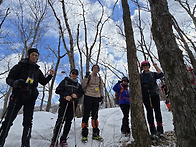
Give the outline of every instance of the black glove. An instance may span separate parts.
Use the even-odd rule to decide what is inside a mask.
[[[22,88],[24,86],[25,82],[25,80],[23,79],[17,79],[19,80],[15,80],[12,85],[14,89],[15,88]]]
[[[88,73],[87,71],[85,77],[88,78],[90,74],[89,70]]]
[[[118,80],[118,84],[122,83],[122,81],[120,80]]]
[[[99,99],[99,103],[100,101],[102,106],[103,102],[103,97],[102,95]]]

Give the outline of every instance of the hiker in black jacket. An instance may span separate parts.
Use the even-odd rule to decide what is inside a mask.
[[[141,70],[143,70],[144,71],[140,74],[141,80],[142,92],[143,102],[147,111],[147,119],[148,121],[151,134],[151,138],[153,139],[157,138],[157,133],[161,136],[163,136],[163,130],[162,117],[160,107],[160,99],[158,91],[159,90],[158,86],[156,82],[156,79],[159,79],[163,77],[164,75],[155,62],[153,65],[155,68],[157,72],[152,72],[149,70],[150,66],[150,63],[147,61],[143,61],[141,64]],[[157,130],[155,127],[153,113],[153,109],[154,111],[157,124]]]
[[[0,147],[3,147],[10,128],[12,126],[13,122],[17,116],[18,113],[22,106],[23,106],[23,123],[22,146],[20,147],[30,147],[31,130],[32,126],[33,115],[35,102],[37,98],[38,94],[38,90],[37,89],[38,83],[45,85],[51,80],[53,73],[54,75],[54,70],[50,69],[50,74],[45,78],[42,72],[39,68],[39,67],[36,63],[38,59],[39,55],[39,53],[37,49],[36,48],[32,48],[28,50],[28,58],[22,60],[10,70],[8,77],[6,79],[7,84],[11,86],[13,88],[6,114],[5,119],[0,129]]]
[[[65,77],[60,83],[56,89],[56,93],[60,95],[60,99],[59,100],[60,102],[58,112],[58,118],[55,125],[53,132],[53,135],[50,147],[54,147],[58,142],[58,138],[61,130],[61,127],[65,121],[63,132],[63,133],[60,138],[60,144],[62,147],[67,146],[67,137],[71,127],[72,121],[77,105],[79,99],[84,93],[82,86],[79,84],[77,79],[78,75],[78,70],[76,69],[72,69],[69,77]]]

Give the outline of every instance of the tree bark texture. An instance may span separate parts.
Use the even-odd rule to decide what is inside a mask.
[[[192,88],[186,72],[186,68],[184,64],[182,53],[177,44],[175,38],[172,28],[172,19],[168,9],[168,5],[166,0],[149,0],[151,9],[152,25],[152,32],[155,43],[158,50],[159,58],[165,75],[166,83],[170,92],[169,91],[169,96],[171,103],[173,115],[173,120],[175,128],[175,132],[177,137],[177,146],[184,147],[191,147],[195,146],[196,142],[196,99],[194,90]]]
[[[145,146],[150,146],[151,143],[147,127],[145,118],[143,105],[141,91],[141,86],[138,68],[137,67],[136,47],[135,45],[133,32],[130,14],[129,6],[127,0],[122,0],[123,16],[124,25],[125,31],[127,50],[128,70],[129,71],[130,85],[129,84],[130,91],[131,111],[131,118],[132,134],[135,142],[130,145],[132,146],[140,147]]]

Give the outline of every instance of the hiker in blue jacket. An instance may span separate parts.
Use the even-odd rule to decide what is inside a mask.
[[[129,121],[129,116],[130,102],[130,98],[129,94],[128,85],[129,81],[127,77],[123,77],[122,80],[123,81],[118,81],[113,88],[114,91],[117,92],[119,100],[119,105],[121,109],[124,116],[123,115],[121,130],[122,134],[130,134]]]
[[[141,70],[144,72],[141,72],[140,76],[141,80],[142,92],[143,102],[145,107],[147,111],[147,118],[149,125],[151,136],[152,140],[153,139],[157,138],[157,135],[163,136],[163,130],[162,117],[160,107],[160,103],[159,90],[156,80],[162,78],[164,75],[162,71],[159,68],[156,63],[152,63],[155,68],[157,72],[152,72],[149,70],[150,66],[150,63],[147,61],[143,61],[141,64]],[[153,111],[154,109],[157,126],[157,130],[155,127],[154,120]]]

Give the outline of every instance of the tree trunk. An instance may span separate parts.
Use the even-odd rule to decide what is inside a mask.
[[[180,28],[177,22],[174,17],[172,17],[173,25],[176,31],[177,31],[181,41],[183,42],[184,46],[184,48],[187,52],[190,60],[194,70],[195,68],[196,70],[196,60],[193,53],[192,52],[189,47],[188,44],[185,39],[183,35],[184,33]]]
[[[51,84],[49,88],[49,95],[47,104],[46,109],[46,110],[48,113],[51,107],[52,91],[53,91],[54,83],[56,78],[57,72],[60,62],[61,58],[58,58],[57,61],[55,68],[55,73],[51,82]]]
[[[186,71],[181,50],[179,48],[176,42],[174,34],[172,30],[172,23],[171,14],[169,13],[167,1],[165,0],[149,0],[151,9],[152,25],[152,32],[155,43],[158,50],[159,58],[163,69],[165,74],[166,83],[169,89],[170,93],[169,92],[172,108],[174,125],[175,127],[175,131],[177,138],[177,146],[184,147],[191,147],[195,146],[196,142],[196,102],[195,93],[191,87]]]
[[[126,40],[127,50],[128,69],[129,73],[130,83],[129,89],[130,87],[130,91],[131,111],[131,119],[132,133],[134,140],[134,144],[133,142],[131,146],[141,147],[143,146],[147,146],[145,147],[151,146],[151,143],[147,127],[145,118],[143,105],[141,91],[141,85],[140,81],[139,72],[137,66],[136,48],[134,40],[133,31],[131,21],[129,6],[128,5],[127,0],[122,0],[123,15],[123,19],[124,23]]]

